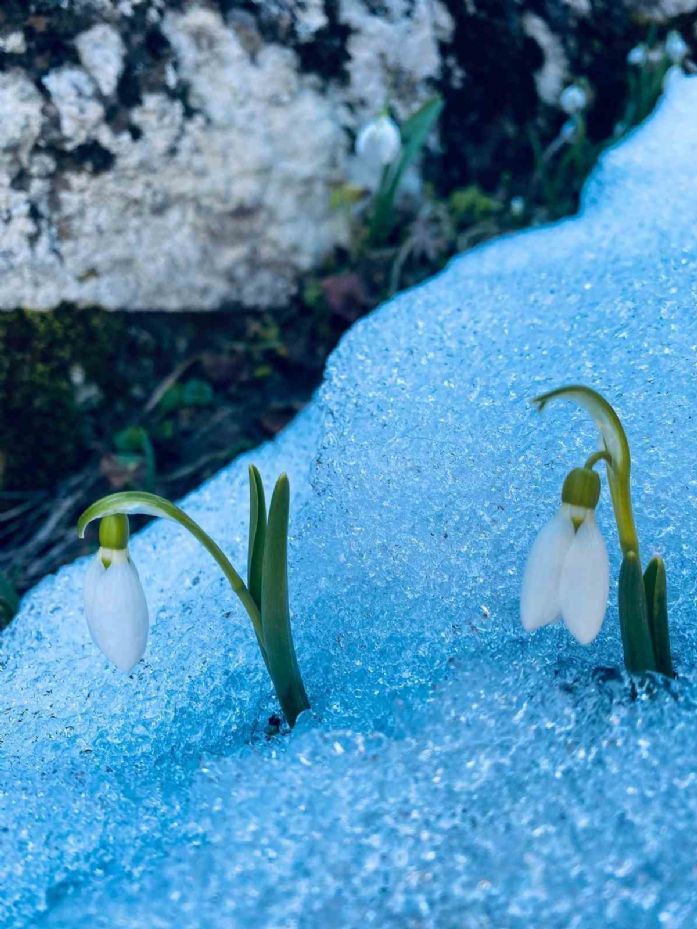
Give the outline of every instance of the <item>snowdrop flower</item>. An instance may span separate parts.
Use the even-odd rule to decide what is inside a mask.
[[[89,568],[85,579],[84,596],[86,620],[93,641],[109,660],[122,671],[129,672],[143,656],[147,644],[149,628],[148,608],[137,570],[128,553],[128,518],[122,515],[106,516],[100,524],[100,548]]]
[[[648,51],[646,45],[642,44],[638,44],[631,49],[627,56],[627,62],[631,65],[637,67],[641,67],[645,65],[648,59]]]
[[[399,154],[401,149],[401,137],[399,127],[388,115],[382,115],[372,120],[361,129],[358,135],[356,143],[356,151],[358,155],[367,160],[377,162],[383,166],[391,164]]]
[[[529,554],[523,579],[520,608],[522,624],[528,632],[562,618],[567,628],[580,643],[586,645],[592,642],[599,633],[605,614],[609,590],[609,566],[607,550],[595,519],[595,510],[600,494],[600,478],[591,468],[577,468],[566,477],[562,492],[562,505],[556,514],[540,531]]]
[[[572,84],[565,88],[560,95],[559,102],[563,111],[570,115],[581,112],[588,106],[588,96],[584,88],[577,84]]]
[[[688,54],[689,48],[682,36],[679,32],[672,30],[667,36],[665,44],[665,51],[667,56],[674,65],[680,65]]]

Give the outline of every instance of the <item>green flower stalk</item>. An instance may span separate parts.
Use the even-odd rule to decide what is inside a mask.
[[[250,618],[258,645],[284,714],[290,726],[294,726],[299,714],[310,707],[298,664],[291,632],[287,572],[287,540],[290,499],[289,481],[284,473],[278,478],[267,513],[262,479],[257,467],[249,468],[250,492],[250,519],[246,584],[215,541],[181,509],[164,498],[146,492],[124,492],[112,494],[97,501],[85,510],[78,520],[77,529],[81,539],[89,522],[100,518],[100,549],[90,573],[85,602],[88,624],[94,640],[110,660],[127,672],[142,656],[147,638],[147,613],[135,569],[128,554],[128,514],[150,515],[175,521],[193,535],[217,562]],[[129,566],[129,590],[122,590],[121,578],[112,567],[113,563]],[[138,643],[131,642],[130,627],[136,628],[140,636]]]
[[[567,477],[562,494],[562,511],[539,535],[528,561],[521,598],[521,614],[525,628],[532,629],[554,620],[561,614],[570,630],[586,645],[600,629],[607,599],[607,556],[592,515],[600,495],[600,482],[593,468],[604,461],[623,559],[619,579],[618,596],[620,623],[625,665],[630,672],[656,671],[668,677],[674,677],[668,626],[666,573],[663,560],[655,555],[642,575],[639,543],[632,506],[630,482],[631,458],[627,437],[617,413],[599,393],[585,386],[571,385],[548,392],[532,400],[540,412],[553,400],[566,399],[585,409],[592,417],[600,433],[603,448],[590,455],[583,468],[574,469]]]

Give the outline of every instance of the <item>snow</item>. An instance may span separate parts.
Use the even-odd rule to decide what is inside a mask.
[[[0,641],[0,927],[132,929],[359,929],[588,929],[692,929],[697,921],[693,837],[697,826],[697,646],[694,617],[697,582],[692,534],[697,520],[697,366],[697,180],[697,79],[675,78],[650,122],[605,157],[589,182],[579,217],[492,243],[467,254],[422,287],[403,294],[352,329],[333,356],[317,400],[273,443],[232,464],[183,503],[241,567],[245,565],[248,460],[258,462],[267,483],[287,469],[292,487],[290,582],[297,651],[313,707],[292,733],[268,739],[263,727],[276,706],[246,616],[208,555],[173,524],[154,524],[133,539],[132,548],[155,621],[146,657],[129,677],[108,666],[89,640],[80,602],[84,560],[39,584]],[[559,403],[538,416],[526,400],[546,389],[575,381],[603,391],[621,415],[632,447],[635,510],[645,560],[655,550],[666,557],[677,682],[624,676],[614,593],[603,630],[592,647],[579,646],[559,623],[528,636],[519,625],[518,598],[523,562],[536,532],[556,508],[564,475],[596,448],[596,435],[584,415]],[[619,570],[618,545],[604,478],[598,521],[609,543],[613,592]]]

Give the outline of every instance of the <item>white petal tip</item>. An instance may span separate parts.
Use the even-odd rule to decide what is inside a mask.
[[[593,629],[580,631],[569,630],[578,643],[583,646],[589,646],[597,637],[600,631],[600,626],[594,630]],[[602,617],[599,624],[602,625]]]

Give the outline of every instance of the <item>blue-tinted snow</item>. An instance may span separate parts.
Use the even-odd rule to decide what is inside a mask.
[[[135,537],[132,548],[156,619],[147,656],[129,678],[107,666],[88,638],[81,610],[82,562],[39,584],[0,643],[0,923],[3,927],[245,929],[428,929],[692,929],[697,923],[695,836],[697,832],[697,239],[697,79],[677,79],[651,122],[605,157],[589,182],[580,218],[494,243],[464,256],[435,280],[402,296],[354,327],[333,356],[320,397],[278,440],[253,455],[268,481],[286,468],[293,487],[291,584],[298,652],[316,712],[291,735],[267,741],[263,724],[275,705],[245,616],[206,554],[174,526],[159,524]],[[632,442],[637,523],[645,556],[658,549],[667,560],[678,683],[631,682],[623,676],[614,598],[600,639],[584,650],[558,625],[527,637],[517,623],[520,570],[533,535],[555,508],[563,475],[595,448],[595,434],[581,413],[559,404],[536,416],[526,400],[542,390],[575,380],[597,386],[616,404]],[[243,565],[247,507],[246,462],[240,460],[192,495],[185,504]],[[598,518],[608,537],[615,583],[619,562],[606,487]]]

